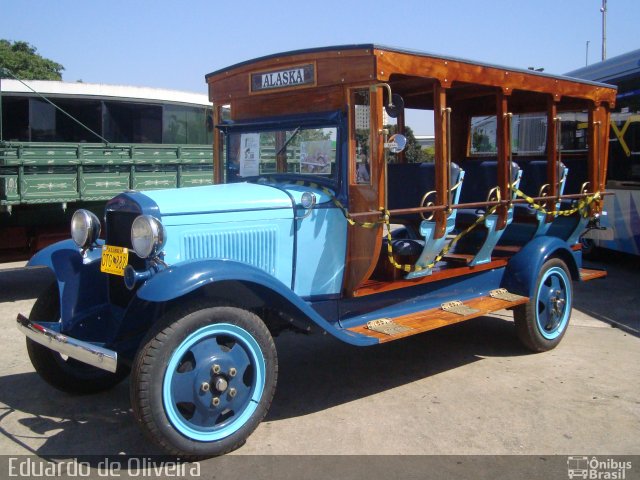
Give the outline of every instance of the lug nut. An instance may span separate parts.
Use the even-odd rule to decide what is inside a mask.
[[[237,392],[235,388],[231,388],[230,390],[229,388],[229,395],[231,398],[235,397]]]
[[[204,381],[201,385],[201,390],[204,392],[208,392],[210,388],[210,387],[209,383],[205,382]]]
[[[220,373],[221,369],[220,365],[216,364],[215,363],[212,367],[212,373],[215,374],[216,374]]]
[[[211,402],[212,404],[212,406],[217,407],[220,403],[220,399],[218,397],[214,397]]]
[[[236,368],[231,367],[229,371],[229,375],[230,377],[234,377],[237,373],[237,372]]]

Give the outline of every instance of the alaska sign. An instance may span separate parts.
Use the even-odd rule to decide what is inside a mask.
[[[307,85],[312,85],[315,83],[314,64],[304,65],[296,66],[281,70],[266,72],[255,73],[251,74],[251,91],[254,92],[284,88],[288,88]]]

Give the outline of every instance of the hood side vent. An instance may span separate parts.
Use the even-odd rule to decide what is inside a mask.
[[[232,260],[251,265],[261,269],[272,275],[276,274],[277,227],[266,227],[259,229],[253,228],[245,230],[239,229],[224,231],[201,232],[185,234],[182,241],[182,255],[185,260],[204,259],[211,258]]]

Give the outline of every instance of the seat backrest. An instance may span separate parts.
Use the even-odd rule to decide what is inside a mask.
[[[473,161],[466,162],[462,165],[465,172],[465,183],[461,193],[460,203],[467,203],[482,202],[486,201],[489,191],[497,185],[497,172],[498,164],[497,160],[486,160],[481,162]],[[512,161],[512,182],[516,181],[521,174],[519,165]]]
[[[523,177],[519,189],[526,194],[533,197],[538,195],[541,186],[546,183],[546,177],[547,161],[543,160],[534,160],[530,161],[522,162]]]
[[[396,164],[389,164],[387,168],[388,182],[388,206],[390,210],[396,209],[413,208],[419,207],[425,193],[435,190],[435,163],[426,163]],[[450,176],[453,187],[461,180],[462,169],[457,164],[452,162]],[[453,200],[456,204],[457,195],[453,195]],[[430,198],[434,201],[434,196]]]
[[[562,161],[569,170],[564,189],[564,194],[573,194],[580,193],[580,189],[584,182],[588,181],[588,160],[584,157],[571,157],[563,155]]]
[[[419,206],[423,196],[427,192],[435,189],[435,164],[431,163],[409,163],[405,164],[389,164],[387,167],[388,183],[388,208],[391,210],[395,209],[414,208]]]
[[[540,192],[540,188],[544,185],[548,183],[547,178],[547,160],[533,160],[522,163],[523,174],[519,189],[526,194],[533,197],[538,196]],[[560,168],[560,191],[561,195],[566,183],[567,168],[562,162]]]

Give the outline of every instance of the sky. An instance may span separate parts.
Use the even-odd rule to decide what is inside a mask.
[[[601,60],[601,0],[417,0],[371,1],[341,0],[306,1],[122,0],[0,0],[0,38],[25,41],[35,46],[40,54],[64,65],[63,80],[165,88],[206,93],[205,74],[259,56],[304,48],[346,44],[373,43],[463,58],[518,68],[544,68],[545,72],[559,74],[585,66],[587,41],[589,41],[589,64]],[[640,0],[607,0],[607,58],[640,48]],[[417,123],[416,134],[430,134],[430,123]]]

